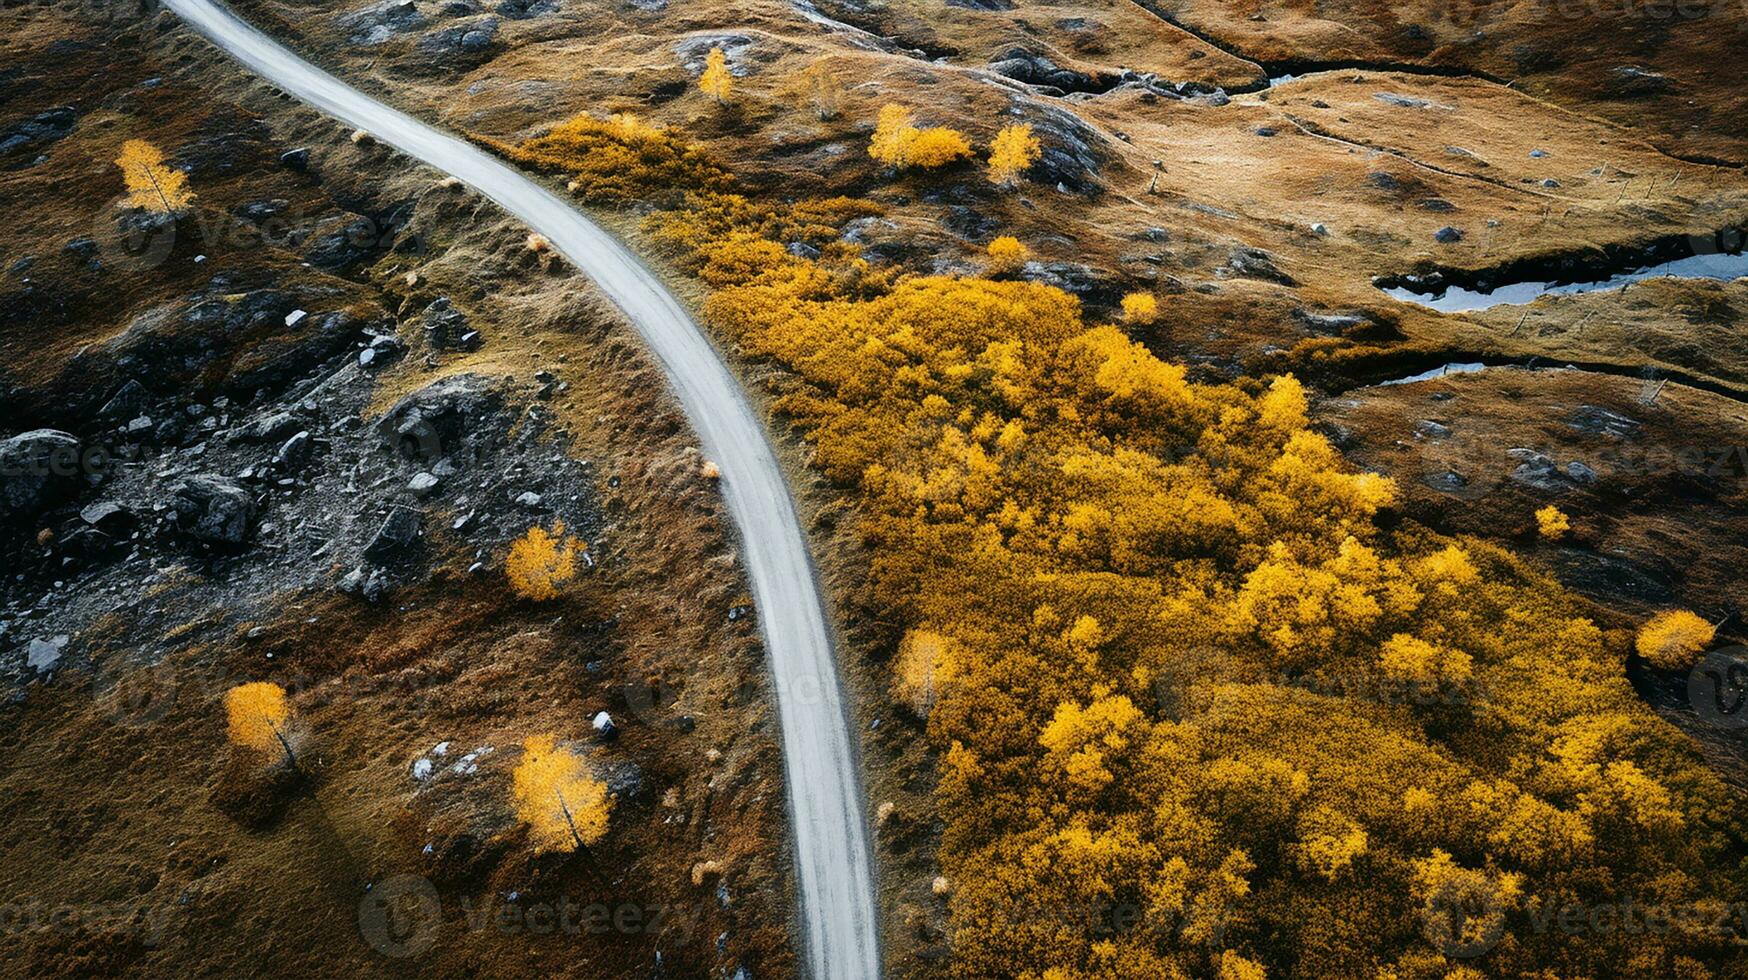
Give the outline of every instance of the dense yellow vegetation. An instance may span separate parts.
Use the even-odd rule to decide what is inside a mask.
[[[894,275],[871,267],[831,231],[869,208],[846,199],[768,205],[707,191],[649,219],[649,230],[713,288],[705,313],[730,342],[784,366],[793,378],[777,405],[805,431],[820,471],[861,497],[859,528],[872,554],[870,605],[906,636],[895,653],[893,690],[925,723],[939,755],[940,860],[952,917],[952,968],[963,977],[1432,977],[1486,975],[1703,975],[1737,955],[1727,936],[1698,928],[1573,930],[1554,921],[1565,907],[1699,910],[1744,898],[1743,824],[1728,789],[1698,761],[1687,739],[1641,704],[1622,674],[1629,636],[1601,631],[1563,591],[1495,545],[1439,536],[1393,515],[1393,482],[1353,470],[1308,422],[1306,395],[1293,377],[1198,385],[1111,325],[1086,322],[1075,298],[1037,283]],[[784,246],[799,239],[823,248],[818,260],[799,259]],[[1131,318],[1157,314],[1149,303],[1129,303]]]
[[[560,124],[544,135],[513,145],[482,141],[515,160],[538,169],[574,175],[571,188],[593,203],[626,203],[645,194],[651,187],[679,187],[706,190],[725,188],[729,182],[726,173],[704,153],[664,128],[648,124],[631,113],[618,113],[603,119],[585,113]]]
[[[887,104],[879,111],[876,128],[871,138],[868,152],[872,158],[900,169],[915,167],[925,169],[940,167],[969,157],[972,151],[969,142],[963,134],[950,128],[940,127],[919,128],[915,126],[913,113],[905,107],[895,104]]]

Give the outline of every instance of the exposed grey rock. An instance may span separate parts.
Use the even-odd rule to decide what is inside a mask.
[[[964,239],[972,241],[982,241],[991,236],[1002,228],[1001,222],[967,206],[952,205],[942,223],[955,234]]]
[[[282,153],[279,158],[280,164],[293,172],[302,173],[307,171],[310,154],[308,148],[296,148]]]
[[[240,428],[233,430],[228,441],[262,443],[282,440],[297,432],[301,425],[299,419],[288,412],[281,411],[258,416]]]
[[[117,419],[128,419],[141,414],[149,404],[150,399],[149,392],[136,380],[129,378],[102,407],[99,414],[104,418]]]
[[[751,63],[747,53],[755,44],[754,39],[748,35],[735,33],[718,33],[691,36],[676,42],[672,49],[687,72],[694,75],[701,74],[710,51],[714,48],[722,48],[731,74],[742,77],[750,71]]]
[[[500,427],[492,423],[502,408],[503,398],[500,383],[477,374],[468,373],[444,378],[406,396],[386,413],[377,424],[377,432],[389,447],[410,458],[437,460],[476,435],[491,438]]]
[[[1567,423],[1572,428],[1590,435],[1602,435],[1619,439],[1633,438],[1637,434],[1641,422],[1608,409],[1592,405],[1585,405],[1576,410]]]
[[[418,539],[422,522],[422,513],[416,509],[402,505],[395,505],[364,550],[364,557],[379,565],[387,564],[407,556]]]
[[[1666,75],[1638,66],[1619,66],[1612,69],[1610,91],[1617,96],[1636,97],[1653,95],[1668,92],[1674,87],[1673,83]]]
[[[28,646],[26,658],[26,666],[40,673],[45,673],[53,669],[60,659],[63,651],[71,638],[67,635],[57,635],[53,637],[33,639]]]
[[[1050,87],[1062,92],[1102,91],[1104,87],[1087,74],[1061,67],[1045,55],[1016,47],[990,62],[989,68],[996,73],[1029,85]]]
[[[1427,474],[1422,478],[1422,482],[1432,489],[1439,492],[1453,495],[1462,493],[1468,487],[1468,480],[1457,472],[1448,470],[1440,473]]]
[[[87,506],[80,511],[80,518],[87,524],[100,530],[113,531],[125,528],[136,521],[135,515],[119,503],[112,501],[101,501]]]
[[[59,502],[76,489],[81,464],[79,440],[68,432],[51,429],[37,429],[0,441],[0,518],[22,518],[31,516]]]
[[[418,44],[418,52],[434,59],[440,65],[452,60],[456,54],[479,54],[490,47],[498,29],[498,20],[493,16],[473,21],[461,23],[426,34]]]
[[[348,32],[348,43],[363,46],[379,45],[393,38],[395,34],[412,32],[423,28],[427,22],[417,9],[414,0],[387,0],[335,18],[335,25]]]
[[[251,534],[257,509],[253,496],[229,478],[207,475],[190,478],[174,488],[169,502],[175,527],[189,536],[209,543],[234,546],[243,544]]]
[[[275,455],[275,462],[285,468],[297,468],[307,461],[313,448],[311,433],[306,430],[300,430],[285,441]]]
[[[1374,93],[1374,98],[1388,105],[1404,108],[1423,109],[1440,109],[1449,111],[1450,107],[1425,100],[1395,93]]]
[[[71,106],[60,106],[43,111],[28,119],[12,124],[0,133],[0,157],[17,152],[39,152],[44,147],[67,136],[77,124],[78,112]]]
[[[1289,286],[1297,286],[1296,280],[1278,269],[1271,254],[1260,249],[1246,246],[1241,246],[1234,249],[1224,267],[1216,274],[1270,281]]]
[[[1027,118],[1040,142],[1042,152],[1039,158],[1027,171],[1028,178],[1049,185],[1062,185],[1074,193],[1093,195],[1102,192],[1103,186],[1096,178],[1105,163],[1105,154],[1101,148],[1102,139],[1077,116],[1054,106],[1034,105]]]
[[[1434,237],[1437,242],[1444,244],[1451,244],[1459,242],[1464,239],[1464,234],[1461,230],[1451,226],[1445,226],[1437,231]]]
[[[468,318],[463,311],[455,307],[448,296],[436,298],[427,306],[422,315],[423,328],[430,343],[440,348],[456,347],[461,345],[461,338],[468,334]]]
[[[1360,314],[1344,313],[1320,313],[1297,308],[1293,314],[1294,318],[1304,325],[1308,332],[1323,336],[1338,336],[1349,330],[1363,326],[1371,322],[1366,316]]]
[[[430,472],[421,472],[414,475],[409,482],[408,489],[416,496],[422,498],[428,496],[436,490],[440,484],[439,478]]]
[[[502,0],[495,9],[497,13],[511,19],[526,19],[554,12],[560,8],[557,0]]]

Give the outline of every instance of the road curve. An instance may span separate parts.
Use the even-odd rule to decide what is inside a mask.
[[[682,306],[634,254],[558,196],[478,148],[378,102],[301,59],[212,0],[163,0],[163,4],[252,72],[298,99],[468,184],[545,237],[616,304],[658,358],[708,457],[718,463],[725,502],[742,540],[744,562],[754,595],[777,695],[807,963],[817,977],[852,980],[879,976],[880,965],[871,861],[855,750],[813,563],[782,471],[759,419],[720,357]]]

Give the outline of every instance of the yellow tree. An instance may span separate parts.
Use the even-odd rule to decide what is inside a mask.
[[[1011,236],[1001,236],[992,240],[986,248],[993,269],[997,271],[1011,271],[1024,263],[1029,254],[1028,248],[1016,238]]]
[[[872,136],[868,152],[873,159],[898,168],[905,165],[910,145],[918,134],[911,109],[889,102],[878,111],[876,128]]]
[[[296,768],[296,757],[285,734],[285,727],[289,714],[285,690],[272,682],[251,682],[234,687],[227,692],[226,701],[229,737],[233,743],[258,751],[269,751],[276,745],[282,749],[290,766]]]
[[[823,58],[808,71],[807,90],[810,102],[818,118],[822,120],[834,119],[840,111],[842,99],[842,87]]]
[[[574,578],[576,553],[585,549],[574,538],[566,536],[564,523],[559,521],[550,532],[539,526],[531,527],[522,538],[513,543],[504,568],[513,588],[518,594],[536,601],[546,601],[558,595],[558,587]]]
[[[1126,322],[1139,325],[1151,324],[1157,316],[1158,305],[1156,297],[1150,293],[1134,292],[1124,296],[1121,301]]]
[[[733,78],[728,68],[725,52],[719,47],[713,47],[708,54],[705,68],[698,81],[699,89],[710,96],[720,105],[726,104],[732,94]]]
[[[142,140],[127,140],[115,162],[122,171],[128,191],[127,206],[138,208],[153,214],[166,215],[180,214],[190,206],[196,195],[186,187],[187,174],[166,165],[162,153],[152,144]]]
[[[1555,505],[1549,505],[1534,512],[1541,538],[1551,541],[1560,540],[1570,529],[1570,518]]]
[[[908,145],[903,164],[928,169],[943,166],[971,156],[971,145],[962,133],[946,127],[932,127],[918,131]]]
[[[997,135],[992,143],[989,164],[989,179],[1000,186],[1011,186],[1021,173],[1041,156],[1041,145],[1033,135],[1032,128],[1029,124],[1015,124],[1003,128]]]
[[[541,735],[524,740],[522,760],[513,773],[512,789],[519,818],[529,825],[534,846],[541,851],[556,850],[568,846],[584,851],[606,833],[612,801],[603,782],[589,776],[582,758],[558,746],[554,735]]]

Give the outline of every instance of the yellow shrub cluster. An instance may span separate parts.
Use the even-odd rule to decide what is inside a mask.
[[[1655,666],[1666,669],[1686,669],[1692,666],[1715,637],[1715,627],[1702,617],[1686,609],[1659,613],[1644,624],[1637,635],[1636,645],[1638,652]]]
[[[654,126],[627,112],[603,118],[582,114],[555,127],[550,132],[516,145],[487,143],[511,159],[540,170],[572,175],[571,185],[584,199],[593,203],[624,203],[672,188],[703,190],[725,189],[730,178],[707,154],[663,127]]]
[[[563,522],[557,522],[551,532],[537,525],[529,528],[523,537],[513,542],[505,563],[505,571],[513,589],[520,595],[536,601],[546,601],[558,596],[559,588],[575,577],[576,557],[586,546],[580,545],[574,537],[567,536]]]
[[[1391,480],[1353,471],[1308,421],[1305,393],[1292,377],[1202,386],[1110,325],[1088,325],[1075,298],[1037,283],[877,275],[841,244],[805,261],[782,247],[798,214],[725,197],[697,197],[698,213],[662,216],[653,226],[715,287],[706,315],[750,354],[780,362],[793,376],[778,406],[801,425],[826,476],[860,493],[876,618],[904,628],[893,680],[939,750],[940,863],[951,888],[953,971],[963,977],[1447,976],[1462,968],[1468,931],[1485,933],[1488,975],[1668,975],[1677,963],[1727,963],[1726,938],[1535,929],[1530,914],[1572,903],[1740,901],[1744,896],[1741,810],[1678,732],[1640,704],[1622,673],[1624,636],[1605,636],[1560,589],[1497,548],[1381,518],[1396,495]],[[857,212],[841,202],[811,215],[823,227]]]
[[[945,127],[917,128],[910,110],[896,104],[886,104],[879,112],[875,131],[870,142],[869,155],[879,161],[900,169],[914,167],[929,169],[942,166],[970,157],[972,151],[969,142],[961,132]]]

